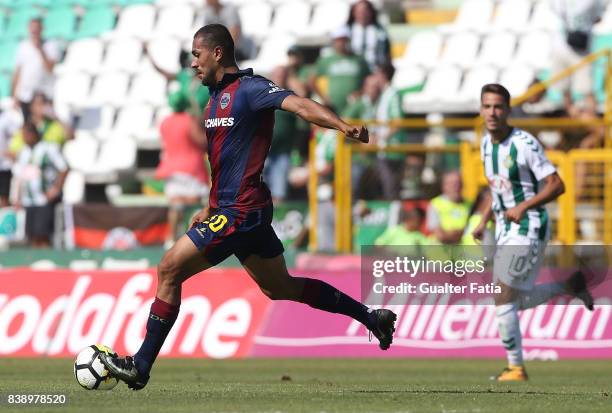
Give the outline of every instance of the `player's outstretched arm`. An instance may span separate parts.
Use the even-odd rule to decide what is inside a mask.
[[[526,200],[515,207],[508,209],[505,213],[506,218],[511,221],[518,223],[521,219],[527,210],[539,207],[545,205],[545,204],[554,200],[565,192],[565,186],[559,175],[555,172],[543,178],[543,187],[536,195],[531,198]]]
[[[337,116],[334,112],[310,99],[301,97],[294,95],[290,95],[285,98],[281,105],[281,109],[294,113],[307,121],[322,127],[331,129],[335,129],[345,134],[347,138],[353,139],[363,143],[369,143],[369,134],[367,129],[363,126],[360,128],[349,125]]]

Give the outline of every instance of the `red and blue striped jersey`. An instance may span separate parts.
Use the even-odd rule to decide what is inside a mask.
[[[204,126],[208,142],[208,154],[211,167],[212,184],[209,202],[211,208],[228,208],[243,212],[259,209],[271,204],[270,191],[262,179],[262,171],[271,143],[274,124],[274,110],[279,109],[283,100],[293,92],[281,88],[262,76],[254,75],[251,68],[233,73],[225,74],[221,82],[214,87],[210,87],[210,100],[204,111]]]

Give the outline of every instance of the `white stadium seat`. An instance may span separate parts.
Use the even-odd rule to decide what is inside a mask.
[[[299,35],[306,35],[308,34],[307,30],[311,12],[311,5],[304,1],[298,0],[291,0],[280,4],[278,6],[275,10],[274,18],[270,29],[270,33],[289,33]]]
[[[71,170],[74,170],[86,173],[94,171],[99,148],[99,142],[93,138],[80,138],[67,141],[63,147],[63,153]]]
[[[478,31],[482,28],[487,28],[491,21],[494,9],[494,4],[492,0],[467,0],[462,1],[456,18],[452,23],[445,25],[440,25],[439,30],[445,33],[450,33],[468,30]]]
[[[143,4],[133,5],[123,8],[119,16],[115,30],[111,34],[112,37],[136,37],[142,39],[147,39],[152,35],[156,16],[156,10],[153,5]]]
[[[164,104],[167,100],[167,79],[156,71],[146,71],[148,72],[143,72],[134,77],[134,80],[129,92],[127,99],[129,103],[147,103],[155,106]]]
[[[193,35],[192,29],[194,22],[194,8],[189,4],[182,3],[160,9],[154,31],[156,36],[174,36],[183,39],[191,38]]]
[[[72,107],[79,107],[86,104],[91,84],[91,77],[86,73],[69,73],[58,78],[54,86],[54,100],[59,103],[68,105]]]
[[[446,66],[434,69],[429,75],[425,84],[423,91],[418,93],[405,95],[402,102],[405,112],[416,112],[439,111],[445,109],[457,93],[461,82],[462,73],[459,68],[452,66]]]
[[[250,1],[241,6],[238,11],[240,16],[241,24],[241,30],[245,35],[257,38],[261,38],[266,36],[269,30],[272,14],[272,7],[268,3],[257,1]]]
[[[476,61],[476,65],[492,65],[499,68],[502,68],[510,64],[516,48],[516,38],[514,34],[509,32],[501,32],[492,34],[484,38],[481,51]]]
[[[532,4],[531,0],[504,0],[500,2],[499,1],[491,27],[494,30],[521,32],[525,30],[527,26],[531,12]]]
[[[143,50],[142,42],[135,38],[126,38],[124,39],[116,39],[108,45],[107,50],[101,69],[101,71],[125,71],[129,73],[134,73],[140,70],[139,65]]]
[[[78,115],[78,120],[76,124],[76,133],[77,135],[83,132],[89,136],[94,136],[100,139],[106,139],[111,133],[113,127],[116,110],[112,107],[105,104],[104,106],[90,107],[82,109]]]
[[[537,31],[526,34],[519,39],[517,51],[513,61],[514,63],[528,65],[535,69],[545,69],[550,68],[551,62],[551,53],[552,49],[551,40],[551,34],[544,31]]]
[[[448,38],[443,49],[442,55],[439,60],[439,63],[445,65],[457,65],[461,67],[469,67],[473,64],[480,45],[480,37],[474,33],[466,32],[465,32],[452,35]]]
[[[181,41],[166,37],[161,38],[153,38],[148,44],[148,57],[154,61],[157,66],[171,73],[177,73],[180,69],[179,58],[181,50]]]
[[[392,83],[395,88],[400,89],[416,86],[422,84],[425,80],[426,73],[424,69],[420,67],[416,66],[410,67],[402,67],[396,71],[392,80]]]
[[[152,127],[153,121],[153,107],[146,104],[134,104],[132,105],[124,106],[119,112],[115,126],[113,130],[113,135],[119,137],[132,137],[149,132]]]
[[[469,105],[469,110],[478,111],[479,106],[481,89],[485,84],[498,82],[498,72],[496,68],[489,66],[479,66],[472,69],[465,74],[464,79],[458,94],[458,103],[465,105]]]
[[[535,72],[530,68],[524,65],[520,65],[516,64],[507,68],[500,74],[500,83],[504,85],[508,90],[513,98],[515,98],[523,94],[528,88],[535,78]]]
[[[244,61],[242,64],[243,67],[252,67],[255,72],[260,72],[266,74],[270,73],[273,68],[279,65],[285,64],[287,60],[287,50],[296,42],[294,37],[286,35],[284,36],[273,36],[264,40],[256,59],[248,61]]]
[[[443,42],[443,36],[439,33],[435,31],[426,31],[415,34],[410,40],[403,56],[396,60],[394,64],[399,67],[408,66],[420,65],[427,68],[433,66],[437,63],[441,53]]]
[[[82,72],[95,73],[98,69],[101,63],[104,52],[104,46],[103,42],[96,38],[87,38],[74,41],[69,44],[67,49],[65,58],[61,64],[56,65],[54,71],[57,73],[67,73]]]
[[[85,177],[83,173],[75,170],[70,170],[67,175],[66,179],[63,186],[63,202],[66,204],[70,204],[72,205],[77,204],[83,201],[85,192]]]
[[[350,7],[348,3],[344,2],[328,1],[330,2],[320,2],[315,6],[311,22],[307,30],[307,35],[316,36],[327,35],[332,31],[340,26],[341,26],[347,23]]]
[[[98,165],[102,170],[106,170],[122,172],[133,169],[136,164],[137,147],[134,140],[123,137],[113,137],[103,142],[98,159]]]
[[[559,17],[554,14],[549,1],[540,0],[535,2],[531,18],[529,24],[529,30],[544,30],[553,31],[559,29],[562,23]]]
[[[122,105],[125,101],[127,94],[130,78],[127,73],[115,71],[104,73],[96,77],[89,101],[92,106],[109,104],[116,106]]]

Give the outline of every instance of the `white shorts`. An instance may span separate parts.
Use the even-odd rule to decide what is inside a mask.
[[[196,178],[188,174],[176,173],[167,179],[164,188],[164,193],[168,198],[185,197],[203,197],[207,195],[209,191],[208,185],[200,181]]]
[[[496,245],[496,249],[493,266],[493,281],[497,283],[502,283],[518,290],[529,290],[533,288],[542,263],[547,242],[542,240],[529,238],[525,236],[512,233],[506,233],[499,238]]]

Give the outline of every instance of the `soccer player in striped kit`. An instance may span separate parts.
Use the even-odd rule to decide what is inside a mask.
[[[510,111],[510,93],[500,84],[488,84],[482,87],[480,113],[483,118],[487,132],[481,143],[481,156],[492,196],[492,202],[483,215],[482,221],[473,232],[474,238],[481,239],[487,223],[494,215],[496,224],[495,236],[497,248],[494,259],[493,274],[494,280],[501,288],[502,293],[495,296],[496,314],[501,339],[507,353],[508,365],[495,379],[499,381],[524,381],[528,378],[524,365],[518,311],[537,306],[558,295],[567,294],[580,298],[589,309],[593,309],[593,300],[587,289],[584,275],[579,271],[572,275],[567,281],[534,285],[550,234],[550,225],[547,211],[544,206],[564,193],[565,187],[555,168],[545,155],[542,145],[531,134],[507,124]]]
[[[152,366],[179,312],[182,283],[190,277],[219,263],[231,255],[236,255],[249,274],[267,296],[274,300],[288,300],[297,301],[328,312],[344,314],[361,322],[379,341],[380,348],[386,350],[391,345],[396,316],[392,311],[384,309],[372,310],[321,280],[290,276],[283,257],[283,246],[272,228],[272,202],[269,189],[261,178],[265,159],[270,147],[274,122],[274,110],[280,109],[292,112],[309,122],[343,132],[347,137],[367,144],[369,139],[366,127],[357,128],[347,124],[326,108],[309,99],[300,97],[263,77],[255,75],[251,69],[239,70],[234,57],[234,44],[227,28],[216,23],[202,27],[195,33],[192,45],[192,67],[203,84],[209,87],[211,97],[204,111],[204,126],[207,138],[212,180],[209,203],[211,208],[204,208],[194,218],[191,227],[164,256],[158,267],[158,282],[156,294],[147,323],[145,339],[139,351],[132,357],[103,357],[102,361],[113,375],[135,390],[141,389],[147,384]]]

